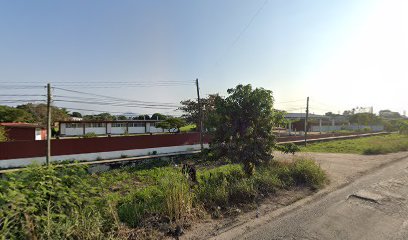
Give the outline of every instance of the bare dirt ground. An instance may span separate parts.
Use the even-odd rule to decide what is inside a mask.
[[[336,190],[349,184],[363,175],[404,158],[408,157],[408,152],[393,153],[393,154],[370,156],[351,154],[313,153],[299,153],[294,157],[305,157],[313,159],[325,170],[329,177],[330,183],[323,189],[316,193],[303,189],[279,192],[276,196],[265,199],[260,205],[253,210],[238,214],[234,216],[221,219],[208,219],[199,223],[195,223],[180,239],[233,239],[248,231],[258,226],[266,224],[273,219],[297,209]],[[289,155],[275,154],[276,158],[282,161],[293,161],[293,156]],[[220,233],[223,236],[219,237]]]

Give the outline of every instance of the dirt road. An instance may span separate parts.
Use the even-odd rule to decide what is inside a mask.
[[[325,189],[313,196],[308,197],[291,205],[266,214],[258,218],[253,217],[246,223],[217,235],[212,239],[408,239],[408,152],[377,156],[366,156],[347,154],[308,154],[321,164],[322,168],[326,170],[331,179],[331,184]]]

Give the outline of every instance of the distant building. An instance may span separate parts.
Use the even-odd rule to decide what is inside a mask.
[[[24,141],[45,140],[46,138],[46,129],[37,124],[21,123],[0,123],[0,126],[4,127],[6,131],[7,139],[10,141]]]
[[[69,120],[72,121],[83,121],[83,118],[81,117],[70,117]]]
[[[80,136],[84,135],[88,133],[94,133],[97,135],[111,135],[132,134],[155,133],[159,133],[168,131],[169,130],[157,127],[157,124],[161,121],[153,120],[119,120],[117,121],[63,121],[59,122],[60,136]]]

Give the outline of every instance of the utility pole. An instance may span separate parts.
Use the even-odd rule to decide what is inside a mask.
[[[309,97],[307,97],[306,115],[305,118],[305,126],[304,131],[305,131],[304,135],[305,139],[304,139],[305,141],[304,143],[306,147],[307,145],[307,135],[308,125],[309,109]]]
[[[49,165],[51,158],[51,87],[49,82],[47,85],[47,138],[46,157],[46,162],[47,166]]]
[[[198,77],[196,80],[197,97],[198,101],[199,113],[199,126],[200,136],[199,134],[200,144],[201,150],[203,150],[203,117],[201,101],[200,96],[199,86]]]

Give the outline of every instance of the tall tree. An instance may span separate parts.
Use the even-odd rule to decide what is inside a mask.
[[[158,113],[154,113],[151,117],[152,120],[166,120],[167,117],[165,115]]]
[[[172,117],[170,117],[165,120],[159,123],[158,123],[157,127],[163,128],[164,129],[168,129],[169,132],[171,132],[171,130],[177,130],[177,132],[180,132],[180,128],[186,125],[186,123],[184,119],[180,118]]]
[[[116,117],[118,121],[119,120],[128,120],[128,118],[126,116],[122,115]]]
[[[31,114],[23,109],[19,109],[7,106],[0,106],[0,122],[27,122],[31,123],[36,121],[35,120]]]
[[[114,120],[115,117],[113,116],[109,113],[99,113],[101,114],[93,115],[86,115],[82,118],[85,120],[98,121],[110,121]]]
[[[228,89],[229,96],[225,98],[217,97],[215,102],[216,128],[212,144],[212,148],[219,154],[228,156],[232,161],[244,163],[245,172],[249,175],[254,173],[256,164],[267,162],[273,158],[272,151],[275,145],[275,138],[272,131],[274,126],[273,105],[274,100],[271,91],[261,88],[257,88],[253,89],[251,85],[239,85],[232,89]]]
[[[78,112],[72,112],[70,115],[73,117],[82,118],[82,114]]]
[[[47,120],[47,105],[45,104],[37,104],[27,103],[29,104],[20,105],[15,108],[20,109],[21,109],[31,114],[35,122],[46,124]],[[67,110],[63,108],[59,108],[54,106],[52,106],[51,110],[52,116],[51,114],[52,120],[53,122],[58,121],[68,120],[69,116]]]
[[[219,99],[219,94],[211,94],[206,98],[202,98],[201,100],[203,119],[204,130],[205,129],[211,130],[214,126],[214,122],[215,120],[214,118],[215,102],[218,97]],[[193,123],[197,125],[195,126],[199,126],[199,121],[200,117],[199,112],[199,107],[198,102],[194,99],[195,100],[191,99],[190,100],[186,100],[181,102],[182,107],[178,108],[181,110],[185,112],[182,116],[186,121],[188,123]]]

